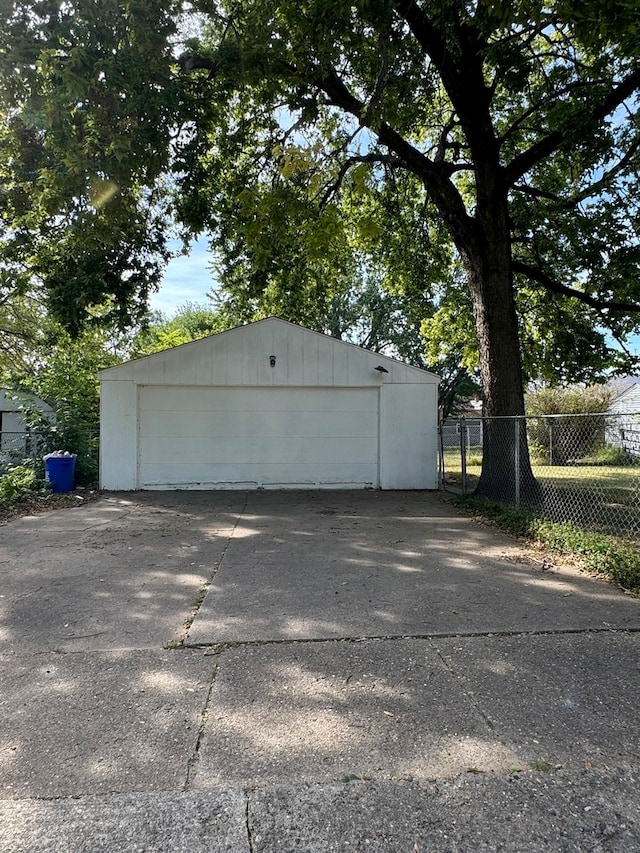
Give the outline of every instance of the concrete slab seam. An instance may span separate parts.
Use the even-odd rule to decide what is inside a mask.
[[[184,648],[192,650],[200,650],[210,655],[217,655],[235,648],[280,645],[333,643],[349,642],[353,643],[383,641],[463,639],[503,638],[601,634],[640,634],[640,626],[632,627],[599,627],[559,629],[539,629],[528,631],[512,630],[439,632],[415,634],[343,636],[337,637],[314,637],[284,638],[257,640],[240,640],[206,643],[184,643]]]
[[[248,499],[248,492],[245,492],[243,505],[238,514],[220,556],[209,575],[201,587],[194,602],[191,614],[185,620],[182,627],[182,630],[176,639],[166,644],[165,648],[175,648],[184,647],[191,627],[203,603],[217,573],[224,560],[229,547],[238,526],[246,510]]]

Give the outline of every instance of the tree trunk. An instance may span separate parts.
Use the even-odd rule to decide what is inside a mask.
[[[485,218],[477,211],[480,234],[471,251],[465,252],[463,256],[473,302],[484,403],[483,463],[476,494],[509,503],[536,504],[539,494],[539,488],[531,468],[524,415],[524,392],[518,322],[515,305],[506,204],[495,203],[495,197]]]

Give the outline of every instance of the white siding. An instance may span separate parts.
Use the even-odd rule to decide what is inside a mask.
[[[0,409],[0,452],[0,466],[4,466],[8,461],[15,461],[16,457],[27,454],[28,436],[25,423],[19,413]]]
[[[382,489],[437,489],[437,423],[435,413],[437,409],[437,385],[385,385],[381,390],[380,413],[380,485]]]
[[[244,326],[102,371],[100,375],[103,380],[132,380],[139,384],[152,385],[222,386],[355,387],[380,386],[383,382],[437,384],[438,378],[432,374],[324,335],[313,332],[275,318],[268,319]],[[376,373],[374,368],[380,364],[386,367],[388,374]],[[273,369],[269,362],[271,354],[277,358]]]
[[[137,385],[132,381],[123,381],[115,382],[103,381],[101,385],[100,416],[100,485],[102,489],[133,490],[137,488]]]
[[[30,400],[30,405],[52,418],[53,414],[51,407],[43,401],[31,395],[21,394],[19,400],[14,399],[12,392],[4,389],[0,389],[0,451],[4,451],[0,456],[0,465],[9,461],[13,461],[21,455],[30,452],[27,427],[21,413],[22,399]]]
[[[14,399],[12,392],[4,389],[0,389],[0,410],[6,418],[6,423],[10,425],[2,428],[11,429],[15,427],[16,431],[23,431],[25,426],[20,413],[23,399],[29,401],[30,405],[46,414],[53,414],[51,407],[41,399],[25,393],[20,393],[20,399]]]
[[[623,393],[616,399],[612,401],[609,408],[609,412],[613,414],[619,414],[636,413],[640,412],[640,384],[636,383]]]

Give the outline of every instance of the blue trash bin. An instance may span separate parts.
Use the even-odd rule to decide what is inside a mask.
[[[45,481],[50,483],[53,492],[58,493],[66,493],[72,491],[74,487],[74,475],[76,456],[75,454],[70,454],[52,453],[44,457],[45,467]]]

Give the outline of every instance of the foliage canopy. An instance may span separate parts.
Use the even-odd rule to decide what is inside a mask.
[[[304,323],[330,287],[366,254],[386,269],[386,281],[420,290],[440,306],[439,341],[464,330],[469,359],[474,360],[467,327],[497,312],[492,302],[515,300],[526,374],[564,381],[580,381],[616,361],[602,328],[621,341],[638,327],[638,161],[637,92],[640,76],[631,38],[639,13],[632,3],[588,4],[491,3],[328,2],[244,2],[199,5],[207,20],[201,36],[180,59],[200,99],[190,138],[182,150],[179,214],[196,231],[208,229],[221,256],[221,279],[238,300],[281,302]],[[458,250],[466,283],[450,273],[452,247]],[[324,263],[331,247],[331,275]],[[485,393],[491,383],[485,363]],[[507,284],[486,283],[495,275]],[[514,326],[513,311],[502,323]]]
[[[106,318],[125,324],[142,313],[148,291],[158,283],[168,253],[166,243],[167,221],[163,180],[169,166],[172,134],[180,115],[175,76],[171,68],[171,39],[175,33],[177,5],[144,0],[61,3],[48,0],[27,3],[2,0],[0,14],[0,251],[0,294],[43,292],[49,312],[75,333],[88,321],[99,317],[95,309],[107,302]]]

